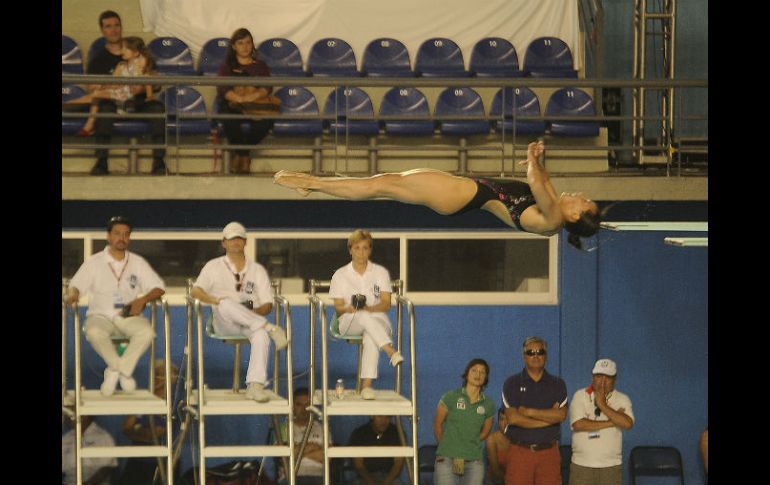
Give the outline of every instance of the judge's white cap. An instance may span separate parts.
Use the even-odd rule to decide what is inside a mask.
[[[231,222],[224,227],[223,232],[223,238],[227,240],[232,239],[236,237],[246,239],[246,230],[243,225],[237,222]]]
[[[600,374],[610,376],[615,376],[617,373],[617,367],[615,362],[610,359],[605,358],[597,361],[593,369],[592,374]]]

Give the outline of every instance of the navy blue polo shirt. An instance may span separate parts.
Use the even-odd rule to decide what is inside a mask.
[[[566,407],[568,397],[565,383],[561,378],[552,375],[544,370],[542,378],[537,382],[532,379],[525,369],[521,373],[512,375],[506,379],[503,387],[502,400],[506,408],[523,406],[542,409],[551,408],[557,401],[561,407]],[[509,423],[506,428],[505,434],[511,442],[529,444],[544,444],[560,439],[560,423],[541,428],[532,429],[520,427]]]

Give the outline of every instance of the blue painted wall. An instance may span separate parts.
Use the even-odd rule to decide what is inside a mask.
[[[697,446],[699,434],[708,423],[708,249],[664,246],[662,232],[602,232],[597,251],[580,253],[564,243],[560,249],[561,271],[559,306],[417,306],[417,363],[419,427],[419,444],[433,443],[432,421],[436,404],[443,393],[461,385],[461,374],[468,360],[483,356],[492,368],[487,392],[500,406],[500,392],[504,379],[524,366],[518,349],[526,335],[543,336],[549,344],[548,370],[565,378],[570,396],[588,383],[593,362],[600,357],[610,357],[619,364],[618,388],[633,398],[636,426],[624,435],[624,461],[634,445],[664,444],[676,446],[683,455],[688,484],[703,483],[702,467]],[[265,441],[268,423],[262,418],[216,418],[206,424],[210,443]],[[221,342],[205,339],[206,377],[212,387],[228,387],[232,376],[232,349]],[[350,388],[355,382],[355,349],[346,343],[330,341],[330,378],[343,377]],[[308,342],[308,308],[294,307],[295,376],[307,370]],[[183,306],[172,308],[172,355],[174,363],[181,363],[185,335]],[[101,383],[101,365],[88,344],[84,344],[84,383],[94,389]],[[333,419],[332,426],[335,442],[346,441],[351,430],[366,419],[354,417]],[[382,359],[379,386],[392,386],[394,372]],[[124,445],[120,430],[121,418],[99,418]],[[138,367],[139,385],[146,384],[146,360]],[[562,443],[570,443],[570,431],[567,423],[562,426]],[[183,454],[182,470],[192,465],[188,449]],[[307,385],[306,376],[297,380],[296,385]],[[407,377],[403,389],[408,391],[410,383]],[[244,372],[248,356],[243,352]],[[403,344],[408,349],[408,337]]]

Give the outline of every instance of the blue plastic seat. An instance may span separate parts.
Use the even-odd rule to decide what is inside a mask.
[[[273,130],[274,135],[286,135],[290,136],[295,135],[320,136],[323,131],[323,124],[320,118],[318,104],[315,97],[312,92],[303,87],[295,86],[288,86],[280,89],[273,94],[281,99],[281,114],[300,115],[307,115],[310,119],[284,119],[281,117],[274,119]]]
[[[84,74],[83,64],[82,51],[76,42],[70,37],[62,34],[62,61],[61,59],[63,73],[77,74]]]
[[[297,46],[290,40],[283,38],[272,38],[261,42],[257,49],[259,56],[269,67],[271,76],[284,77],[302,77],[306,76],[303,65],[301,54]]]
[[[360,74],[357,69],[355,53],[350,45],[344,40],[337,38],[324,38],[314,43],[312,47],[308,59],[308,74],[315,76],[350,77],[358,77]]]
[[[513,115],[520,116],[541,116],[541,110],[539,99],[533,91],[526,87],[518,87],[516,88],[501,88],[494,96],[490,110],[490,116],[498,133],[512,134],[514,124]],[[544,133],[546,128],[544,120],[515,120],[515,135],[540,135]]]
[[[545,116],[596,116],[596,111],[593,99],[584,91],[577,88],[567,87],[555,91],[551,96],[546,106]],[[591,121],[550,120],[548,123],[550,127],[550,133],[554,136],[565,136],[586,137],[599,136],[599,121]]]
[[[85,117],[62,117],[62,135],[73,135],[78,132],[79,129],[83,127],[86,119]],[[79,86],[71,84],[62,84],[62,104],[83,96],[86,94],[85,90]]]
[[[199,55],[198,68],[197,72],[199,75],[210,76],[216,75],[220,66],[224,61],[230,46],[230,40],[225,37],[219,37],[211,39],[204,44]]]
[[[577,73],[573,67],[573,57],[568,45],[563,41],[554,37],[540,37],[532,41],[528,47],[524,59],[524,65],[523,69],[526,75],[533,77],[558,78],[577,78]]]
[[[413,77],[409,53],[405,45],[401,42],[392,38],[380,38],[372,41],[368,44],[363,54],[362,67],[362,74],[371,77]]]
[[[191,134],[210,134],[211,128],[211,120],[201,118],[189,119],[184,119],[184,115],[196,114],[197,115],[203,115],[207,114],[205,101],[200,92],[190,86],[169,86],[159,95],[159,100],[165,104],[167,116],[168,116],[167,125],[168,133],[172,136],[176,134],[178,129],[180,134],[186,135]],[[182,120],[178,117],[182,114]]]
[[[488,134],[490,130],[490,123],[485,118],[485,111],[482,99],[476,91],[468,87],[450,87],[441,92],[435,106],[435,117],[439,122],[441,134],[463,136],[477,134]],[[481,119],[463,120],[453,120],[443,119],[448,116],[473,116]]]
[[[97,37],[92,43],[89,48],[87,58],[87,63],[91,61],[99,50],[103,49],[106,43],[106,39],[103,37]]]
[[[407,119],[413,117],[430,116],[430,112],[428,102],[423,93],[417,88],[404,88],[394,87],[385,93],[380,106],[380,116],[402,116],[406,119],[390,120],[384,120],[385,133],[392,135],[432,135],[434,131],[434,122],[430,120],[421,120]]]
[[[415,72],[418,76],[427,77],[467,77],[471,74],[465,70],[463,54],[458,45],[450,39],[446,38],[433,38],[427,40],[421,44],[417,53],[415,63]]]
[[[191,52],[189,48],[185,42],[175,37],[158,37],[149,42],[148,48],[156,63],[158,73],[162,75],[195,75],[193,60]]]
[[[506,39],[495,37],[483,38],[475,44],[471,53],[470,66],[470,71],[478,77],[522,77],[524,72],[519,69],[518,57],[514,46]]]
[[[373,106],[370,98],[366,92],[356,87],[340,87],[329,94],[324,107],[324,117],[335,117],[328,125],[331,132],[343,137],[347,133],[353,135],[377,135],[379,131],[378,123],[374,118]],[[365,118],[367,119],[348,119],[352,116]]]

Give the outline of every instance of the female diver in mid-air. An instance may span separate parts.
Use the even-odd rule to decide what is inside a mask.
[[[319,177],[297,172],[279,171],[274,175],[274,183],[294,189],[304,196],[316,191],[351,200],[387,198],[410,204],[423,205],[443,215],[455,216],[474,209],[482,209],[492,213],[506,224],[519,230],[548,236],[557,232],[563,227],[570,233],[568,241],[580,249],[580,237],[589,237],[596,233],[600,226],[600,216],[597,204],[580,193],[563,193],[558,196],[550,180],[550,176],[538,160],[545,150],[543,140],[528,144],[527,159],[519,163],[527,166],[527,182],[506,179],[474,178],[459,176],[433,169],[420,168],[398,173],[386,173],[363,178],[345,177]]]

